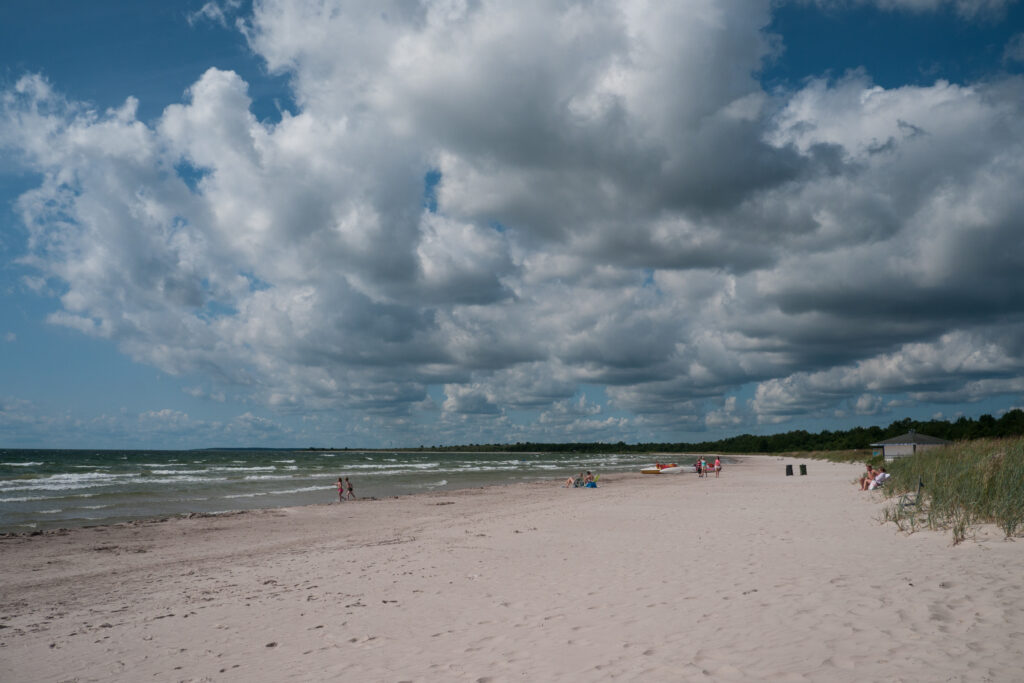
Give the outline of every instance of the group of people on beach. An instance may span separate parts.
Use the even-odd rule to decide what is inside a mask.
[[[869,463],[866,463],[866,473],[858,480],[861,491],[873,490],[883,485],[890,476],[884,467],[876,469]]]
[[[589,471],[581,472],[577,477],[569,476],[564,486],[566,488],[578,488],[582,487],[589,488],[597,488],[596,479],[594,475]]]
[[[353,485],[352,484],[348,477],[339,477],[337,481],[337,486],[339,502],[345,501],[347,495],[348,499],[353,499],[355,498]]]
[[[720,458],[717,457],[712,465],[709,465],[706,459],[702,457],[695,461],[694,468],[697,473],[699,478],[707,478],[712,471],[715,473],[715,477],[719,478],[722,467]]]

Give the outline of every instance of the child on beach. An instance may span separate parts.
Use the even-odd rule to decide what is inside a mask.
[[[720,478],[719,477],[722,467],[720,457],[716,457],[713,465],[715,470],[716,478]]]
[[[345,477],[345,482],[347,487],[348,497],[350,500],[355,499],[353,486],[351,482],[348,477]]]
[[[339,502],[342,502],[344,499],[344,486],[343,482],[342,477],[339,477],[337,481],[337,486]]]

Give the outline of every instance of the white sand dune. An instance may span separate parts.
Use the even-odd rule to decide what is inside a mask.
[[[1007,541],[993,528],[954,548],[949,533],[922,532],[909,536],[880,523],[881,497],[852,486],[860,467],[810,461],[808,476],[784,477],[786,459],[748,456],[720,477],[608,475],[597,490],[559,488],[555,482],[93,529],[0,541],[0,681],[545,681],[549,680],[728,681],[1018,681],[1024,679],[1024,543]]]

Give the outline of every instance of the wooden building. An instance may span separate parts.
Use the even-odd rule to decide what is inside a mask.
[[[881,448],[885,462],[891,462],[897,458],[910,456],[923,450],[945,446],[952,442],[918,433],[913,430],[905,434],[870,445],[874,448]]]

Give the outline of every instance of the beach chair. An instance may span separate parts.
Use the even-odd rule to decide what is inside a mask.
[[[901,513],[905,511],[906,508],[912,507],[919,510],[920,498],[923,487],[923,478],[919,478],[919,484],[915,493],[904,493],[900,498],[898,506]]]

